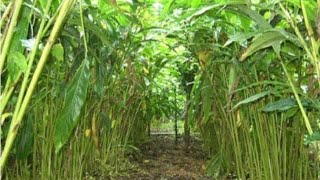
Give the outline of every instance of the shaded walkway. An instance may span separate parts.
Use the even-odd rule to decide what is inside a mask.
[[[151,135],[151,141],[144,144],[140,147],[142,154],[140,158],[132,158],[131,162],[137,165],[137,167],[129,172],[127,177],[122,177],[118,179],[145,179],[174,180],[179,179],[183,180],[188,179],[199,179],[203,180],[210,179],[205,174],[205,167],[207,160],[206,156],[203,151],[201,147],[201,142],[193,137],[191,143],[190,149],[188,153],[184,151],[183,140],[184,139],[180,138],[176,146],[174,140],[174,135],[162,133],[158,133]]]

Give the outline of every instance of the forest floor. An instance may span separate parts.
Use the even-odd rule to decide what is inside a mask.
[[[141,156],[138,158],[130,157],[130,161],[135,167],[128,171],[125,176],[116,177],[113,179],[119,179],[156,180],[203,180],[212,179],[205,175],[207,158],[206,154],[202,151],[202,144],[200,140],[194,137],[191,138],[191,142],[189,150],[187,152],[185,149],[184,143],[182,138],[179,138],[178,142],[176,145],[174,135],[166,133],[157,133],[151,135],[151,139],[147,142],[142,144],[139,148],[141,151]]]

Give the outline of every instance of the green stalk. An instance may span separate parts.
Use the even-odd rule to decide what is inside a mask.
[[[3,91],[0,91],[1,96],[2,96],[0,100],[0,117],[1,117],[6,105],[8,102],[14,89],[14,87],[9,87],[9,83],[11,82],[7,81],[5,87]]]
[[[14,7],[14,11],[12,19],[10,20],[11,22],[8,29],[7,35],[4,41],[4,44],[1,50],[0,63],[0,76],[2,73],[2,71],[4,63],[6,59],[6,55],[7,55],[11,42],[10,44],[13,35],[14,33],[14,29],[16,26],[23,1],[24,0],[17,0],[15,3]]]
[[[288,12],[286,8],[285,9],[281,3],[280,2],[280,7],[284,14],[287,20],[293,29],[297,36],[301,44],[306,52],[312,63],[315,66],[316,70],[318,76],[320,76],[320,71],[317,56],[315,53],[317,52],[317,48],[315,47],[319,46],[314,42],[312,44],[312,52],[309,48],[305,39],[302,35],[300,31],[294,22],[294,21],[291,17],[290,13]],[[303,7],[302,8],[305,20],[305,23],[308,30],[308,33],[312,41],[312,32],[310,29],[312,29],[310,25],[309,24],[307,16],[305,11],[306,11],[303,5],[303,3],[301,3]],[[318,82],[320,86],[320,78],[318,78]]]
[[[320,71],[319,64],[319,60],[317,56],[318,56],[319,42],[317,46],[317,43],[314,36],[314,32],[310,24],[303,1],[300,0],[301,4],[302,14],[303,12],[304,22],[308,33],[309,39],[310,37],[312,52],[311,51],[312,55],[310,58],[312,60],[316,70],[318,77],[320,77]],[[317,78],[319,84],[320,86],[320,78]]]
[[[82,1],[80,1],[80,15],[82,30],[83,34],[83,38],[85,50],[85,57],[87,57],[88,51],[86,36],[84,22],[83,18],[83,14]]]
[[[60,5],[58,9],[55,13],[50,19],[44,29],[42,33],[42,36],[48,31],[51,26],[55,21],[60,11],[61,8]],[[45,16],[44,18],[46,18]]]
[[[0,25],[0,29],[2,26],[2,25],[7,17],[8,17],[9,14],[13,4],[11,1],[10,4],[7,5],[6,9],[2,15],[1,13],[2,18],[1,16]],[[1,40],[1,45],[2,43],[2,38]]]
[[[56,21],[47,43],[40,58],[40,59],[33,76],[23,101],[16,118],[13,118],[10,127],[4,148],[2,156],[0,160],[0,170],[3,170],[11,148],[16,136],[23,117],[24,115],[31,98],[43,68],[47,60],[48,56],[58,34],[64,20],[68,12],[72,6],[74,2],[74,0],[63,0],[63,4]]]
[[[18,76],[19,77],[15,79],[14,82],[9,78],[6,83],[5,88],[3,92],[1,92],[3,97],[4,98],[0,100],[0,117],[3,112],[7,104],[10,99],[13,92],[14,92],[15,86],[19,81],[22,74],[22,72],[20,72]],[[32,60],[34,59],[37,48],[40,41],[39,39],[39,42],[37,41],[34,46],[32,50],[31,54],[33,54],[33,56]],[[28,18],[29,23],[30,21],[30,20],[32,17],[33,13],[33,9],[32,9]],[[26,75],[28,73],[25,73],[25,77],[28,80],[29,75]],[[35,7],[35,5],[37,2],[37,0],[35,0],[33,4]],[[17,109],[17,105],[16,104],[15,109]],[[30,57],[27,57],[27,59],[30,59]],[[30,69],[31,71],[31,67],[32,67],[31,65]],[[26,61],[29,62],[29,60]],[[32,55],[30,56],[32,57]]]
[[[278,57],[281,63],[281,65],[286,75],[292,90],[294,94],[295,98],[297,102],[302,115],[304,120],[305,125],[308,131],[308,132],[310,135],[313,134],[313,131],[308,117],[307,116],[306,112],[301,102],[300,98],[296,89],[288,72],[287,71],[287,70],[283,61],[280,55],[278,55]]]
[[[19,94],[17,104],[16,102],[13,118],[14,119],[16,118],[19,112],[24,95],[27,87],[27,85],[33,64],[37,50],[38,50],[38,46],[42,37],[43,37],[43,31],[45,24],[46,20],[45,18],[46,16],[49,12],[52,0],[49,0],[46,7],[44,16],[41,22],[39,30],[37,35],[35,44],[34,44],[31,52],[29,57],[28,58],[28,65],[26,73],[24,74],[24,78],[22,84]]]

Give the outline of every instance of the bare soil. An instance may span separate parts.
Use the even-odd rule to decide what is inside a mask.
[[[138,158],[136,157],[131,157],[130,162],[134,164],[136,168],[134,168],[128,171],[125,176],[117,177],[113,179],[119,179],[156,180],[206,180],[212,179],[205,175],[206,166],[207,158],[206,154],[202,151],[202,144],[200,140],[192,136],[191,141],[190,147],[187,152],[181,137],[176,145],[175,142],[174,135],[162,133],[151,135],[150,140],[140,146],[141,154]]]

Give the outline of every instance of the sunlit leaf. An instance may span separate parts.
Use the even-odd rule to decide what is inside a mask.
[[[63,61],[64,57],[64,49],[62,45],[61,44],[57,44],[53,46],[52,49],[51,54],[52,52],[53,57],[54,57],[59,61]]]
[[[194,8],[199,6],[200,4],[201,6],[202,0],[192,0],[191,3],[191,7]]]
[[[244,0],[230,0],[230,1],[222,3],[211,5],[203,7],[200,8],[195,10],[190,13],[180,17],[179,19],[185,19],[183,20],[189,21],[194,18],[198,16],[200,16],[213,9],[217,8],[221,7],[219,8],[229,5],[237,5],[246,4],[248,3]]]
[[[10,54],[9,53],[8,60],[8,66],[9,76],[13,82],[14,81],[22,74],[20,73],[24,73],[27,68],[27,62],[24,55],[22,53],[18,52],[14,52]]]
[[[163,17],[167,15],[171,10],[173,6],[173,5],[175,2],[175,0],[171,0],[167,2],[164,7],[161,13],[162,18]]]
[[[44,11],[47,5],[47,0],[39,0],[38,2],[40,5],[42,9],[42,11]]]
[[[272,28],[272,26],[266,21],[262,15],[261,15],[256,11],[252,9],[247,6],[243,5],[235,7],[242,13],[246,15],[251,19],[258,25],[260,29],[267,30]]]

